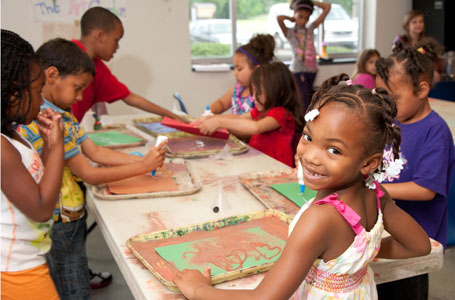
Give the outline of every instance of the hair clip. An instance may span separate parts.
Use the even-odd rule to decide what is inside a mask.
[[[424,55],[425,55],[425,49],[422,47],[420,47],[416,50],[419,52]]]
[[[376,95],[377,93],[375,88],[374,87],[371,91],[373,95]]]
[[[346,80],[346,85],[350,86],[351,84],[352,86],[352,80],[350,79],[348,80]]]
[[[310,111],[305,115],[305,117],[304,118],[306,122],[312,121],[319,115],[319,111],[318,109],[314,109]]]

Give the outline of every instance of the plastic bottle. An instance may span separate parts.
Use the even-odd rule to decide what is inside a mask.
[[[213,115],[213,114],[210,109],[208,105],[207,105],[205,110],[202,115],[203,116],[208,116]]]

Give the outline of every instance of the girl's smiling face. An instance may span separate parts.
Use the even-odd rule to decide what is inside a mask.
[[[365,132],[364,123],[358,114],[347,108],[344,104],[333,102],[329,102],[320,109],[320,115],[313,120],[307,123],[303,131],[303,135],[297,148],[297,155],[302,164],[304,172],[304,179],[305,185],[314,190],[325,190],[331,193],[344,187],[347,187],[356,182],[363,180],[361,169],[364,164],[365,158],[365,150],[364,143],[365,135],[360,133]]]

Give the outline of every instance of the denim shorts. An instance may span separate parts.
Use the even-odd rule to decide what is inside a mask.
[[[60,297],[63,300],[71,300],[90,299],[90,282],[87,255],[86,254],[86,238],[87,232],[86,223],[87,213],[81,219],[66,223],[59,221],[54,223],[51,232],[52,246],[50,252],[45,256],[50,269],[50,273]]]

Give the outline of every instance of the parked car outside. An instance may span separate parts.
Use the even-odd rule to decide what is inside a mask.
[[[203,19],[190,22],[190,37],[191,43],[205,42],[209,43],[232,44],[232,24],[230,19]],[[240,45],[247,44],[251,36],[252,35],[245,32],[237,31],[237,43]]]
[[[351,19],[342,6],[338,4],[332,4],[331,9],[324,22],[324,30],[325,28],[324,41],[329,46],[343,46],[354,49],[357,48],[358,42],[358,19]],[[277,47],[281,49],[289,45],[280,28],[276,19],[278,15],[286,15],[291,17],[295,14],[289,7],[288,2],[271,5],[268,16],[268,32],[273,36],[274,36]],[[309,22],[313,22],[319,14],[318,9],[315,9],[314,13],[311,16]],[[289,27],[293,27],[294,23],[287,20],[284,23]],[[315,35],[318,35],[318,29],[315,30]]]

